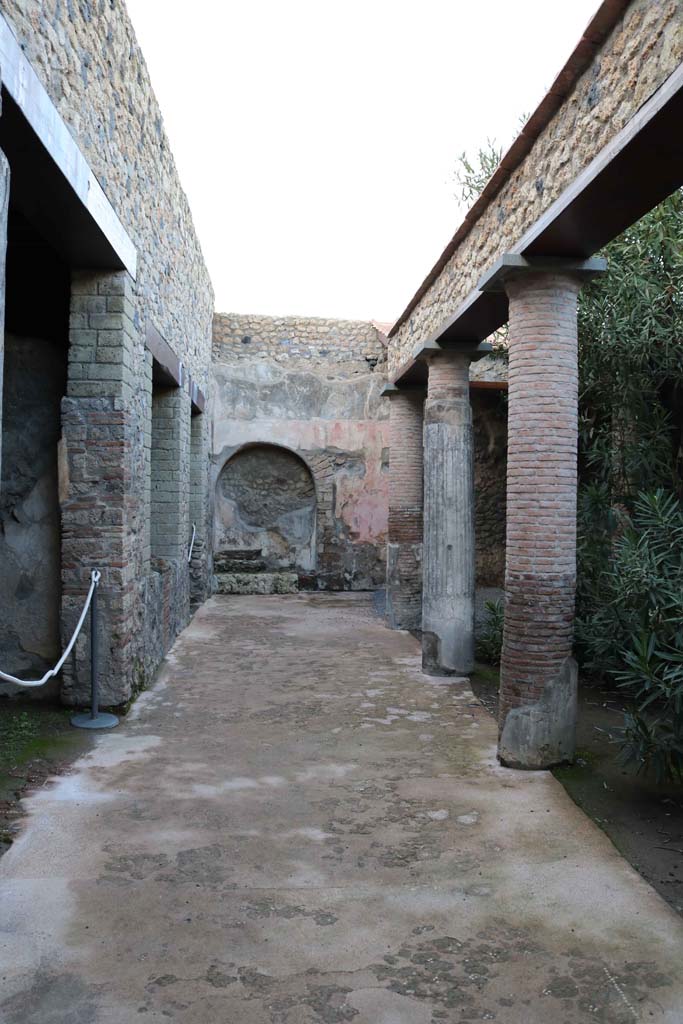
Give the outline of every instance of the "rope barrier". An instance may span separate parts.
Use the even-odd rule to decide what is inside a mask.
[[[187,561],[190,563],[191,561],[195,539],[196,533],[196,526],[194,523],[192,526],[192,534]]]
[[[71,652],[81,630],[93,597],[94,592],[99,583],[101,576],[100,570],[92,570],[90,588],[82,612],[68,646],[55,666],[50,670],[39,680],[24,680],[0,671],[0,680],[13,683],[23,687],[41,687],[50,679],[57,675]]]

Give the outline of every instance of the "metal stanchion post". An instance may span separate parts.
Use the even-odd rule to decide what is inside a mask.
[[[75,715],[71,718],[71,724],[76,727],[87,729],[96,729],[111,728],[119,725],[119,718],[115,715],[99,711],[98,647],[98,601],[98,585],[93,589],[90,612],[91,652],[91,709],[89,713],[82,713]]]

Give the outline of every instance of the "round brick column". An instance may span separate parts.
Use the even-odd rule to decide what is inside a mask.
[[[427,400],[424,411],[424,508],[422,658],[424,672],[436,675],[466,674],[472,670],[474,662],[474,595],[475,573],[473,440],[472,417],[469,396],[469,377],[470,351],[452,350],[430,356]]]
[[[542,768],[573,758],[575,742],[576,698],[576,667],[572,654],[576,562],[577,423],[578,388],[576,307],[580,281],[566,273],[531,272],[505,282],[509,300],[509,401],[508,430],[505,629],[501,667],[499,758],[506,765],[523,768]]]
[[[387,557],[387,624],[393,629],[419,629],[421,625],[422,607],[422,537],[423,515],[423,413],[424,395],[421,390],[397,390],[392,393],[390,400],[390,434],[389,501]]]

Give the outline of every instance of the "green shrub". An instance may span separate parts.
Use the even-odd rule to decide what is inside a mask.
[[[621,687],[632,703],[621,738],[626,759],[661,779],[680,778],[683,765],[683,569],[683,520],[680,503],[683,487],[683,193],[677,191],[607,247],[608,273],[585,288],[579,302],[579,448],[578,557],[576,650],[583,671],[602,677]]]
[[[621,511],[609,555],[600,552],[602,563],[595,603],[590,618],[577,620],[577,633],[587,667],[603,673],[625,691],[634,706],[627,716],[623,738],[624,754],[642,770],[653,770],[658,779],[683,777],[683,509],[676,496],[659,489],[636,497],[631,514]]]
[[[502,600],[494,601],[485,601],[485,608],[486,614],[483,626],[477,640],[476,649],[477,658],[481,661],[495,665],[500,663],[503,638],[504,608]]]

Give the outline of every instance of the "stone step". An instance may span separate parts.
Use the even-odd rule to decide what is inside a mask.
[[[253,562],[243,562],[239,560],[232,560],[219,563],[218,566],[214,561],[214,571],[217,573],[247,573],[256,574],[268,571],[265,561]]]
[[[216,584],[216,592],[220,594],[285,594],[298,593],[299,589],[297,572],[221,572],[215,574]]]
[[[236,549],[232,550],[224,550],[214,553],[214,567],[216,572],[251,571],[255,572],[264,571],[266,567],[262,557],[262,549]]]
[[[215,557],[236,558],[247,561],[259,559],[262,554],[262,549],[245,549],[224,549],[216,553]]]

